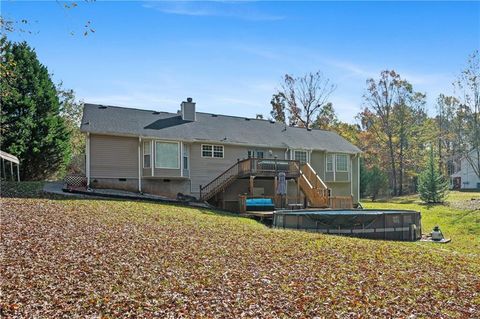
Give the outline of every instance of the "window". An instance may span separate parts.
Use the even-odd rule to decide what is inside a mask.
[[[248,158],[256,158],[263,159],[264,157],[264,151],[262,150],[248,150],[248,154],[247,152]]]
[[[348,170],[348,156],[345,154],[336,154],[336,171],[339,172],[347,172]]]
[[[155,146],[155,168],[175,169],[179,169],[179,143],[175,142],[164,142],[156,141]]]
[[[301,164],[303,164],[307,163],[307,152],[305,151],[300,151],[296,150],[295,152],[294,150],[294,159],[300,161]]]
[[[150,168],[151,166],[151,143],[150,141],[147,141],[143,142],[143,167],[146,168]]]
[[[188,170],[188,156],[184,155],[183,158],[183,169]]]
[[[328,172],[332,172],[333,170],[333,160],[334,154],[327,154],[326,167],[326,171]]]
[[[202,157],[208,157],[219,158],[223,158],[224,156],[224,146],[220,145],[202,145]]]
[[[223,146],[220,146],[216,145],[214,146],[213,147],[213,157],[218,158],[223,158],[224,156],[224,150]]]
[[[213,154],[212,149],[213,149],[212,145],[202,145],[202,157],[212,157]]]

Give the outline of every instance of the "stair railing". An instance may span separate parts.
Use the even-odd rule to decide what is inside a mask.
[[[200,200],[208,200],[212,196],[222,187],[227,183],[231,181],[232,179],[237,177],[239,173],[239,164],[244,162],[237,161],[237,162],[227,169],[205,186],[200,185]]]

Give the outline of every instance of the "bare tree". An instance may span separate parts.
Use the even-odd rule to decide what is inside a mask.
[[[0,29],[4,35],[7,33],[28,33],[26,34],[38,33],[38,31],[32,31],[32,23],[38,23],[37,19],[33,21],[23,18],[19,20],[6,17],[3,14],[0,18]],[[65,1],[55,0],[61,10],[69,11],[79,6],[79,2],[83,2],[80,0],[76,1]],[[82,32],[84,36],[88,36],[90,34],[95,33],[95,30],[91,24],[91,21],[86,21],[83,27],[83,31]],[[84,3],[95,2],[95,0],[83,0]],[[75,31],[71,30],[69,35],[75,35]]]
[[[463,127],[456,131],[460,134],[456,135],[460,145],[461,155],[469,162],[477,176],[480,176],[480,52],[477,50],[469,57],[466,69],[463,70],[459,78],[454,84],[459,93],[460,109],[457,113],[459,117],[458,122],[463,123]]]
[[[393,193],[397,195],[397,165],[394,146],[394,125],[392,120],[394,103],[398,91],[398,87],[401,81],[400,76],[393,70],[389,71],[387,70],[381,72],[378,82],[371,78],[367,80],[367,88],[368,94],[363,95],[367,109],[363,112],[363,116],[368,118],[363,120],[369,123],[369,127],[374,131],[379,140],[386,140],[388,149],[391,173],[391,185],[393,189]]]
[[[286,74],[280,89],[272,98],[272,110],[271,114],[274,118],[286,120],[288,118],[290,125],[310,128],[314,122],[318,113],[328,104],[328,100],[332,92],[335,90],[336,86],[319,71],[312,73],[308,73],[300,77],[296,77],[292,75]]]
[[[408,157],[413,155],[415,146],[418,147],[421,141],[416,141],[415,137],[417,129],[423,126],[423,122],[426,118],[426,114],[424,109],[425,101],[425,94],[413,91],[412,85],[393,70],[386,70],[381,72],[379,80],[367,79],[367,92],[364,96],[365,109],[360,115],[363,125],[374,133],[378,141],[378,145],[385,145],[387,149],[390,175],[390,183],[394,195],[399,195],[403,194],[403,188],[406,162],[409,161]]]

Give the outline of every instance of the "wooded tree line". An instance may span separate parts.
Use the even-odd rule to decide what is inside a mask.
[[[335,87],[321,72],[309,73],[299,77],[286,74],[278,91],[273,94],[271,102],[272,109],[270,115],[275,120],[293,126],[333,130],[363,150],[361,190],[364,195],[376,196],[388,185],[388,195],[400,195],[417,192],[419,174],[427,165],[430,150],[434,151],[438,169],[445,176],[451,175],[454,164],[462,157],[467,159],[480,177],[480,120],[479,116],[480,104],[480,65],[479,52],[475,51],[468,59],[466,66],[453,84],[455,96],[439,95],[435,107],[436,112],[432,117],[427,114],[426,93],[417,91],[409,81],[393,70],[382,71],[377,79],[367,78],[362,110],[356,117],[358,124],[350,124],[339,121],[334,108],[329,98]]]

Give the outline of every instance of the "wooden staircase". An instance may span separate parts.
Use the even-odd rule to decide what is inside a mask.
[[[210,199],[220,192],[224,190],[236,180],[239,174],[239,170],[240,162],[237,162],[221,174],[216,178],[206,185],[204,187],[200,186],[200,200],[206,201]]]
[[[299,185],[301,189],[305,195],[309,203],[309,207],[322,208],[329,208],[329,197],[330,191],[326,185],[322,180],[317,174],[315,170],[307,163],[301,167],[301,174],[298,180]]]
[[[200,200],[207,201],[230,186],[237,178],[244,178],[252,176],[274,179],[280,171],[285,173],[287,178],[298,178],[300,175],[300,165],[299,161],[291,160],[265,159],[253,158],[243,159],[238,161],[205,186],[200,186]]]

